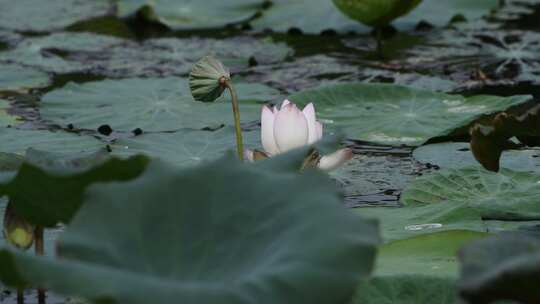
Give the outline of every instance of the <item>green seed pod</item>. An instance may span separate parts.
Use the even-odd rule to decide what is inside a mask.
[[[21,249],[26,250],[32,246],[34,239],[34,231],[35,227],[22,218],[17,215],[14,211],[10,203],[9,202],[6,208],[4,216],[4,225],[3,230],[5,238],[8,242],[17,247]]]
[[[220,61],[211,56],[206,56],[194,65],[189,77],[189,85],[193,96],[195,100],[206,102],[212,102],[221,96],[225,88],[225,81],[230,81],[230,74]]]
[[[338,7],[343,14],[366,25],[376,27],[387,25],[395,19],[408,13],[423,1],[421,0],[333,0],[334,4]]]

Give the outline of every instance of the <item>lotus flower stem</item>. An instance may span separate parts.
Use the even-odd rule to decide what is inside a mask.
[[[24,288],[19,288],[21,287],[17,288],[17,304],[24,304]]]
[[[35,254],[39,256],[43,256],[44,254],[44,231],[43,227],[39,226],[37,226],[34,231],[35,237]],[[45,304],[46,295],[45,294],[45,290],[41,288],[38,288],[38,303],[41,304]]]
[[[377,27],[375,28],[376,42],[376,48],[377,56],[380,58],[378,59],[383,59],[383,52],[382,33],[382,29],[381,27]]]
[[[230,79],[223,77],[219,80],[221,85],[229,90],[231,96],[232,102],[232,108],[234,117],[236,136],[237,151],[239,159],[242,160],[244,159],[244,153],[242,133],[240,122],[240,114],[237,94],[235,89]]]

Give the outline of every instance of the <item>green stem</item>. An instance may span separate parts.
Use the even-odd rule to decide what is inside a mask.
[[[240,114],[237,94],[235,88],[230,80],[224,80],[223,84],[229,91],[231,96],[232,102],[232,107],[235,125],[236,137],[237,151],[239,159],[242,160],[244,159],[244,152],[241,126],[240,123]]]
[[[39,226],[38,225],[35,229],[34,234],[35,234],[34,238],[35,238],[34,242],[35,248],[35,254],[39,256],[43,256],[44,254],[44,231],[43,227]],[[38,303],[41,304],[45,304],[46,295],[45,294],[45,290],[42,288],[38,288]]]
[[[24,289],[22,288],[17,288],[17,304],[24,304]]]

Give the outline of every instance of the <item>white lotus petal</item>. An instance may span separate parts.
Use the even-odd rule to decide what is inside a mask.
[[[244,159],[250,162],[254,162],[254,151],[249,149],[244,149]]]
[[[289,100],[285,99],[282,103],[280,107],[280,109],[282,109],[289,104],[291,104],[291,102]]]
[[[323,124],[321,122],[317,121],[316,121],[315,125],[317,137],[316,141],[322,139],[323,135]]]
[[[286,105],[276,114],[274,122],[274,138],[280,153],[304,146],[308,143],[308,138],[309,134],[307,121],[304,114],[292,102]]]
[[[278,154],[279,152],[274,136],[274,128],[275,116],[273,112],[267,106],[263,106],[261,113],[261,139],[262,145],[265,151],[271,155]]]
[[[315,109],[313,103],[308,103],[310,104],[306,105],[302,111],[306,118],[308,125],[308,130],[309,134],[308,139],[308,144],[311,144],[315,142],[319,139],[318,136],[316,128],[316,118]]]
[[[352,158],[353,156],[352,150],[348,148],[344,148],[346,149],[341,149],[331,154],[323,156],[320,160],[319,164],[319,168],[326,171],[330,171],[335,169],[342,165],[344,163]]]

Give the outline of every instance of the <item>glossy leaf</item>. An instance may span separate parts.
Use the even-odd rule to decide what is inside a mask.
[[[290,97],[292,101],[302,104],[313,102],[317,108],[319,116],[328,127],[342,129],[349,138],[370,141],[385,144],[397,144],[418,145],[431,138],[450,134],[455,129],[466,126],[482,115],[504,110],[511,106],[523,103],[531,98],[530,96],[497,97],[493,96],[476,96],[467,98],[457,95],[450,95],[411,88],[402,86],[382,84],[364,84],[357,83],[321,87],[303,91]]]

